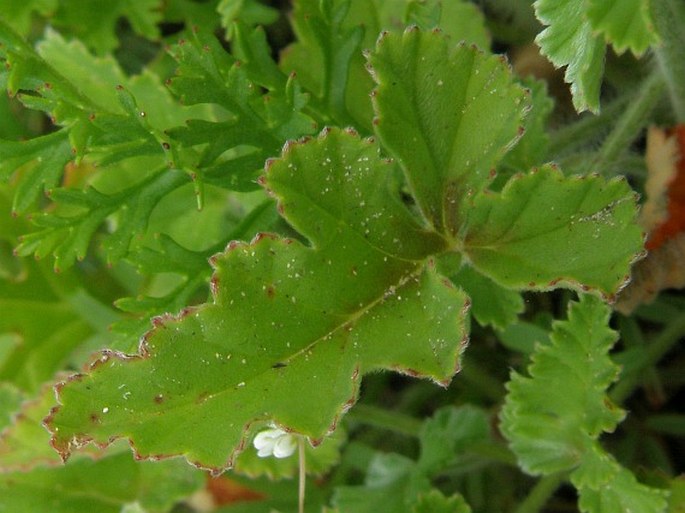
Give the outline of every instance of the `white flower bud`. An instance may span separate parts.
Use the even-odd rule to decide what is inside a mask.
[[[292,455],[295,451],[297,447],[297,442],[294,436],[278,428],[272,428],[259,432],[254,439],[253,444],[257,451],[258,457],[267,457],[272,455],[277,458],[285,458]]]

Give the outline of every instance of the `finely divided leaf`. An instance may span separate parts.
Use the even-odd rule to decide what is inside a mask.
[[[574,106],[578,112],[589,110],[595,113],[599,111],[599,97],[604,65],[605,44],[601,36],[595,34],[594,30],[586,14],[586,0],[537,0],[534,5],[537,18],[547,27],[535,38],[542,51],[556,67],[566,66],[565,81],[570,83]]]
[[[586,290],[595,289],[604,296],[611,297],[628,279],[629,267],[642,249],[642,231],[633,221],[636,211],[634,194],[624,179],[605,180],[598,176],[577,176],[566,178],[553,166],[545,166],[530,174],[514,176],[500,193],[485,192],[475,198],[462,232],[464,253],[477,269],[505,287],[543,290],[552,288],[560,284]]]
[[[617,53],[621,54],[628,48],[636,55],[640,57],[650,46],[659,42],[659,37],[653,25],[650,12],[650,0],[589,0],[587,11],[587,16],[593,28],[603,34],[607,42],[612,44]]]
[[[335,129],[308,143],[290,145],[279,160],[270,162],[265,183],[279,199],[283,215],[312,242],[311,248],[295,241],[260,235],[251,243],[232,243],[224,254],[214,257],[214,302],[157,320],[143,341],[139,355],[104,354],[88,374],[77,376],[60,388],[60,406],[49,419],[55,446],[65,455],[88,439],[104,444],[116,437],[129,437],[140,456],[183,455],[200,466],[218,470],[230,465],[245,440],[249,426],[257,420],[272,421],[316,440],[322,439],[344,410],[355,401],[361,374],[378,369],[392,369],[447,384],[457,369],[465,338],[465,296],[425,264],[427,256],[444,248],[444,241],[415,222],[397,194],[397,168],[381,160],[376,145]]]
[[[519,135],[528,100],[525,90],[513,83],[511,73],[503,59],[483,54],[480,50],[451,41],[438,31],[423,32],[414,27],[401,34],[384,33],[378,41],[376,50],[368,56],[371,70],[378,85],[373,96],[376,113],[376,131],[384,145],[402,164],[416,200],[423,213],[435,228],[442,233],[455,233],[467,208],[467,198],[483,189],[492,176],[492,169]]]

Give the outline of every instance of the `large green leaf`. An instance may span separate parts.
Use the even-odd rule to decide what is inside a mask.
[[[564,177],[554,166],[545,166],[530,174],[514,176],[500,193],[485,192],[475,198],[462,232],[464,252],[476,268],[506,287],[545,290],[562,284],[583,289],[596,289],[605,296],[611,296],[626,282],[630,264],[636,257],[642,245],[642,230],[634,223],[635,209],[635,196],[624,179],[605,180],[597,176]]]
[[[50,420],[54,444],[66,457],[76,445],[91,439],[103,444],[120,435],[130,438],[140,456],[182,454],[200,466],[218,470],[230,465],[255,420],[272,421],[318,441],[333,427],[340,414],[355,401],[361,374],[385,367],[447,384],[458,367],[465,336],[465,296],[427,265],[427,256],[444,248],[444,240],[417,224],[400,199],[397,167],[380,159],[377,146],[352,134],[332,129],[309,143],[288,145],[282,158],[269,163],[265,184],[278,197],[283,215],[313,243],[311,248],[296,241],[260,235],[250,243],[232,243],[224,254],[214,257],[215,274],[213,278],[214,302],[157,320],[154,329],[145,336],[139,356],[104,354],[86,375],[79,375],[60,389],[60,406]]]
[[[542,51],[556,67],[566,66],[565,81],[570,83],[574,106],[578,112],[588,110],[595,112],[599,112],[599,96],[604,66],[605,44],[601,36],[595,33],[586,13],[586,0],[569,0],[561,2],[556,0],[538,0],[534,3],[537,18],[547,27],[535,38]]]
[[[401,161],[419,207],[435,228],[440,232],[455,233],[467,208],[467,198],[483,189],[492,176],[492,169],[508,148],[520,135],[523,117],[528,101],[525,91],[514,83],[505,62],[500,58],[486,55],[475,48],[453,43],[437,31],[423,32],[411,27],[402,34],[386,33],[379,40],[376,51],[368,59],[378,86],[373,96],[376,113],[376,130],[386,148]]]

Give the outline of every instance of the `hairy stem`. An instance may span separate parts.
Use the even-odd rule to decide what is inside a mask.
[[[674,345],[678,343],[685,334],[685,314],[681,314],[666,326],[663,330],[645,350],[644,356],[640,362],[639,366],[634,367],[630,373],[624,376],[611,392],[610,397],[615,403],[620,404],[627,399],[642,382],[645,376],[645,370],[659,362],[665,354],[669,352]]]
[[[299,470],[298,499],[298,513],[304,513],[305,494],[306,476],[305,446],[305,440],[303,436],[299,436],[298,439]]]
[[[365,404],[357,404],[347,415],[348,419],[354,421],[388,430],[400,434],[415,437],[419,435],[422,425],[421,421],[411,416],[394,411],[388,410]]]
[[[537,513],[541,511],[549,499],[555,492],[559,486],[563,483],[567,476],[567,473],[557,473],[542,477],[531,490],[523,502],[521,502],[514,513]]]
[[[617,170],[616,161],[630,146],[647,123],[649,114],[656,106],[663,94],[665,86],[662,76],[657,73],[652,73],[642,85],[634,98],[628,105],[623,114],[619,117],[615,127],[604,141],[600,150],[596,157],[590,162],[588,172],[593,171],[606,175],[615,174]]]
[[[671,100],[677,121],[685,123],[685,60],[682,53],[685,46],[685,33],[682,29],[685,25],[685,9],[679,0],[652,0],[652,15],[654,23],[663,43],[655,49],[655,51],[659,68],[668,86]]]
[[[596,140],[608,132],[614,121],[625,110],[631,99],[631,95],[625,94],[615,99],[600,111],[599,115],[583,114],[578,121],[562,126],[551,134],[549,152],[550,156],[556,160],[561,157],[574,153],[578,148],[592,146]]]

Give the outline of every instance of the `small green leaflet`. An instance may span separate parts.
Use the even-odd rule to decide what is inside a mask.
[[[622,467],[599,446],[598,439],[603,432],[612,432],[624,416],[624,412],[611,403],[606,394],[607,389],[617,377],[619,369],[611,360],[608,354],[618,336],[608,326],[609,308],[593,296],[583,295],[578,302],[571,303],[567,321],[555,321],[549,344],[537,346],[528,369],[530,378],[514,373],[507,387],[509,392],[501,413],[501,428],[521,466],[528,473],[545,475],[571,470],[571,480],[579,492],[581,510],[585,513],[624,513],[629,506],[637,512],[662,513],[666,509],[665,493],[638,483],[630,471]]]
[[[76,0],[60,0],[58,8],[52,20],[52,24],[61,29],[65,29],[73,34],[99,53],[103,54],[118,47],[119,41],[115,33],[116,25],[123,16],[136,33],[149,39],[158,39],[160,34],[157,24],[161,21],[163,4],[162,0],[109,0],[105,2],[100,2]]]
[[[443,239],[419,226],[399,199],[398,169],[379,158],[377,145],[349,133],[332,129],[310,143],[289,145],[281,159],[270,162],[265,184],[279,198],[284,217],[313,243],[312,248],[295,241],[260,235],[251,243],[232,243],[226,252],[214,258],[214,302],[157,320],[134,357],[106,353],[92,366],[90,374],[75,377],[59,391],[61,405],[50,420],[54,444],[66,457],[74,447],[90,439],[104,444],[115,437],[128,436],[142,457],[181,454],[197,465],[219,471],[230,465],[247,435],[246,430],[257,420],[273,421],[317,441],[325,436],[341,413],[355,401],[361,374],[385,367],[447,384],[457,370],[467,331],[465,325],[466,297],[426,264],[426,258],[444,247]]]
[[[658,43],[660,39],[651,19],[649,0],[570,0],[561,2],[554,0],[537,0],[534,5],[537,18],[547,27],[535,38],[542,51],[556,67],[566,66],[565,79],[571,86],[574,106],[578,112],[589,110],[595,113],[599,112],[599,98],[606,52],[605,43],[610,43],[619,55],[629,48],[636,56],[642,55],[649,47]]]
[[[471,513],[471,509],[462,496],[458,495],[447,498],[439,491],[434,489],[429,492],[420,496],[413,510],[414,513]]]
[[[606,43],[611,43],[617,53],[621,54],[628,48],[636,55],[641,56],[650,46],[659,42],[659,38],[652,21],[650,11],[650,0],[588,0],[587,16],[594,29],[605,35]]]
[[[467,456],[470,448],[478,444],[493,444],[488,415],[484,410],[471,406],[442,408],[424,423],[420,435],[420,454],[417,462],[396,453],[377,453],[369,464],[364,486],[342,486],[335,489],[333,502],[341,513],[372,513],[376,511],[390,511],[394,513],[470,513],[471,510],[462,496],[445,497],[431,486],[431,480]]]
[[[638,482],[631,471],[623,467],[597,444],[592,449],[584,454],[582,464],[571,476],[571,481],[578,490],[579,498],[578,504],[582,513],[623,513],[627,511],[633,511],[641,513],[665,513],[667,506],[668,491],[650,487]]]
[[[537,0],[534,5],[537,18],[547,27],[535,38],[542,51],[556,67],[567,66],[565,73],[565,82],[570,83],[574,106],[578,112],[589,110],[595,113],[599,111],[599,98],[606,49],[603,39],[595,33],[586,15],[586,0]]]

